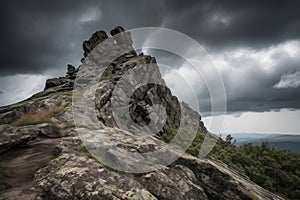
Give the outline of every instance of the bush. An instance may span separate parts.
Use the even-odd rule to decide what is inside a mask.
[[[245,144],[241,146],[235,146],[235,140],[229,134],[224,142],[220,137],[213,149],[209,154],[208,157],[212,157],[225,163],[241,173],[247,175],[252,181],[270,191],[288,199],[299,199],[300,195],[300,154],[287,151],[273,149],[265,141],[260,145]],[[194,139],[191,145],[188,149],[187,152],[197,157],[204,139],[204,133],[198,133]],[[176,135],[177,131],[172,129],[167,133],[162,134],[161,139],[168,143]]]
[[[241,146],[236,146],[228,141],[224,141],[220,139],[220,140],[209,155],[214,158],[218,159],[240,172],[247,175],[254,182],[268,190],[289,199],[298,199],[300,195],[300,172],[299,168],[300,164],[300,154],[287,151],[273,149],[265,141],[260,145],[245,144]]]

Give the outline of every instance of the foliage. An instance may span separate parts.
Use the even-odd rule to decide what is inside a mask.
[[[210,156],[220,160],[242,173],[246,174],[251,180],[270,191],[290,199],[298,199],[300,196],[300,154],[295,153],[288,151],[277,150],[269,146],[267,142],[263,142],[259,145],[245,144],[241,146],[237,146],[227,141],[219,140],[218,143],[210,154]]]
[[[245,174],[254,182],[268,190],[289,199],[299,199],[300,195],[300,154],[295,153],[288,151],[277,150],[269,146],[268,143],[264,142],[260,145],[245,144],[241,146],[236,146],[235,141],[231,135],[228,135],[225,140],[219,139],[213,149],[207,157],[212,157],[222,161],[241,173]],[[205,134],[198,132],[187,152],[193,155],[198,156]],[[160,138],[166,142],[170,142],[176,133],[176,130],[171,130],[167,133],[164,133]]]

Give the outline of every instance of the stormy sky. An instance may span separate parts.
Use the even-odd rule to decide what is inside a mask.
[[[264,129],[264,132],[287,132],[300,133],[300,127],[297,122],[300,116],[300,1],[263,1],[259,0],[245,1],[226,0],[222,1],[174,0],[158,0],[148,1],[144,0],[110,1],[93,0],[75,1],[70,0],[50,1],[19,1],[11,0],[2,2],[0,9],[0,23],[1,27],[0,38],[0,58],[1,62],[0,81],[0,105],[6,105],[23,99],[42,89],[47,78],[65,75],[67,63],[78,65],[83,54],[81,45],[94,31],[102,29],[108,31],[120,24],[126,29],[130,29],[149,26],[170,28],[183,33],[194,39],[204,46],[223,78],[227,97],[227,111],[232,119],[229,127],[223,131],[257,131]],[[256,129],[236,128],[236,124],[255,119],[262,121],[269,120],[270,128],[258,125]],[[209,112],[210,105],[208,101],[209,95],[206,90],[199,87],[200,107],[204,114]],[[193,82],[193,77],[181,62],[177,63],[173,62],[174,68]],[[172,74],[164,74],[165,78],[169,80],[170,87],[180,87],[172,82]],[[168,56],[158,56],[158,62],[168,61]],[[287,127],[282,129],[284,123],[288,123]],[[189,96],[182,98],[188,101]],[[275,117],[280,113],[282,118]]]

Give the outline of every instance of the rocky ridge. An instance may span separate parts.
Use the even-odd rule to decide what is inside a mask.
[[[176,161],[161,169],[143,173],[128,173],[116,170],[95,159],[85,148],[74,124],[72,109],[72,92],[76,77],[82,65],[76,68],[68,64],[68,70],[66,76],[47,80],[44,91],[36,94],[22,102],[0,108],[0,199],[175,199],[282,199],[282,198],[260,187],[241,174],[219,161],[210,158],[200,159],[184,153]],[[114,49],[123,44],[130,50],[108,65],[100,80],[95,97],[95,106],[97,110],[97,117],[102,125],[95,140],[104,141],[102,148],[106,148],[116,164],[122,162],[130,166],[137,161],[133,158],[127,158],[123,151],[130,151],[138,154],[159,149],[165,144],[155,136],[151,135],[145,138],[137,137],[135,133],[136,127],[151,124],[150,115],[152,120],[160,120],[159,116],[151,115],[151,108],[155,103],[162,104],[166,109],[167,117],[161,132],[157,135],[169,130],[178,128],[182,112],[187,112],[187,121],[196,119],[199,131],[209,134],[203,124],[200,115],[191,109],[187,104],[179,102],[177,98],[173,96],[165,84],[159,72],[155,58],[148,55],[138,54],[133,50],[130,34],[121,27],[117,27],[111,31],[111,37],[107,35],[105,31],[99,31],[93,34],[90,39],[83,43],[84,56],[83,63],[100,43],[109,39]],[[135,123],[127,130],[123,130],[113,118],[111,107],[113,92],[122,76],[130,70],[136,69],[141,64],[151,64],[155,68],[150,72],[145,70],[144,74],[155,73],[155,78],[160,84],[147,84],[137,89],[132,95],[129,107],[130,117]],[[116,151],[108,151],[114,147],[122,147]],[[126,87],[119,93],[126,95]]]

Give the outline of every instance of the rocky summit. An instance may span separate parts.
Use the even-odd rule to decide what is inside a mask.
[[[0,108],[0,199],[106,199],[126,199],[139,200],[164,199],[168,200],[199,199],[283,199],[250,181],[248,177],[239,173],[220,161],[208,157],[200,159],[188,154],[170,150],[164,157],[177,154],[178,158],[162,167],[161,163],[153,165],[147,170],[133,174],[132,169],[143,169],[149,160],[144,161],[143,154],[163,149],[166,144],[159,139],[160,135],[173,129],[178,129],[182,121],[186,122],[186,127],[191,127],[214,138],[215,136],[207,131],[198,112],[194,111],[185,103],[178,100],[166,85],[159,71],[155,58],[142,53],[138,54],[132,47],[133,42],[129,32],[118,26],[110,32],[110,36],[104,31],[97,31],[87,40],[83,42],[83,56],[81,65],[77,67],[68,64],[66,76],[47,80],[44,90],[21,102]],[[82,120],[82,124],[74,123],[74,101],[79,97],[72,93],[74,88],[84,85],[93,74],[89,74],[90,70],[83,69],[85,65],[94,66],[89,64],[93,61],[104,71],[96,85],[95,92],[90,99],[93,103],[96,119],[99,125],[98,129],[87,129],[87,123]],[[115,118],[112,104],[122,101],[122,97],[128,97],[127,113],[130,117],[129,124],[125,130]],[[162,125],[156,134],[138,134],[153,121]],[[130,93],[130,85],[123,84],[123,76],[130,77],[125,80],[145,81],[149,84],[142,85]],[[99,141],[101,149],[107,154],[98,156],[86,145],[88,141]],[[122,45],[127,51],[110,62],[106,62],[109,55],[118,50]],[[165,108],[164,119],[151,108],[158,104]],[[141,65],[152,66],[139,70],[140,76],[135,78],[129,74]],[[129,170],[121,170],[120,165],[127,166]],[[132,153],[133,157],[128,157],[128,152]],[[150,76],[155,82],[146,79]],[[107,64],[99,66],[102,61]],[[78,80],[78,76],[85,77]],[[104,42],[101,48],[96,49]],[[84,137],[79,132],[84,132]]]

